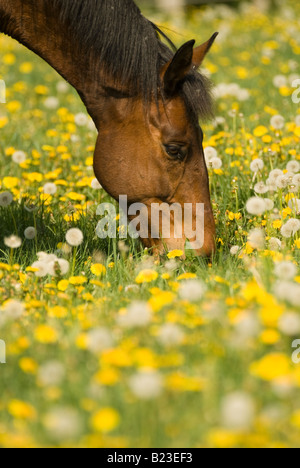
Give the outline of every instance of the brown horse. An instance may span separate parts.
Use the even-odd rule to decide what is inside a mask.
[[[130,203],[142,202],[147,208],[148,217],[151,222],[151,207],[154,203],[171,205],[176,203],[183,207],[186,203],[193,208],[189,229],[200,229],[204,231],[202,244],[194,248],[199,255],[210,255],[214,250],[215,225],[211,206],[207,171],[202,146],[203,136],[198,119],[211,116],[212,103],[210,95],[210,85],[207,79],[197,71],[214,41],[217,34],[201,46],[194,48],[195,41],[189,41],[176,52],[172,43],[155,25],[145,18],[132,0],[0,0],[0,31],[13,37],[45,60],[76,89],[95,123],[99,133],[94,156],[94,168],[97,179],[114,199],[126,194]],[[170,249],[183,249],[188,236],[184,232],[180,238],[176,238],[173,225],[170,237],[157,239],[145,234],[142,239],[144,244],[160,252],[166,247]],[[205,224],[200,227],[196,224],[196,204],[204,204]],[[171,212],[171,224],[184,222],[174,217]]]

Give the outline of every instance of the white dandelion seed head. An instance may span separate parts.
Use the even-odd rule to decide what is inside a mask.
[[[163,325],[160,329],[158,334],[158,338],[159,342],[165,346],[176,346],[180,345],[183,341],[185,336],[184,333],[181,328],[177,325],[172,323],[168,323]]]
[[[69,272],[70,266],[68,261],[64,259],[57,259],[48,263],[48,270],[50,275],[55,277],[58,276],[64,276]]]
[[[298,215],[300,212],[300,199],[294,198],[292,198],[288,203],[289,208],[296,212]]]
[[[71,228],[73,229],[68,230],[66,234],[66,240],[69,245],[73,247],[76,247],[82,244],[84,239],[84,238],[83,234],[81,230],[77,228]]]
[[[129,386],[133,394],[138,398],[142,400],[147,400],[154,399],[160,396],[163,390],[163,379],[161,375],[157,371],[151,370],[143,370],[138,373],[130,378],[129,382]]]
[[[279,88],[284,87],[288,85],[288,80],[286,76],[284,75],[276,75],[273,80],[273,83],[276,88]]]
[[[221,415],[222,425],[228,429],[239,430],[247,430],[251,429],[254,421],[255,413],[255,406],[254,402],[252,398],[249,394],[242,392],[236,392],[226,396],[222,402],[221,411]]]
[[[259,182],[254,186],[254,190],[257,194],[261,195],[265,194],[269,191],[269,187],[263,182]]]
[[[95,353],[100,353],[105,350],[112,348],[114,343],[111,333],[108,329],[104,328],[96,328],[92,330],[87,334],[87,349],[92,352]]]
[[[179,291],[179,295],[182,300],[187,300],[191,302],[195,302],[200,301],[203,297],[207,289],[205,285],[202,281],[195,279],[190,279],[192,280],[187,280],[183,282],[180,286]]]
[[[58,440],[67,440],[75,438],[79,435],[82,429],[82,422],[78,412],[74,409],[70,407],[58,407],[56,408],[52,408],[43,418],[43,423],[47,431],[53,439]]]
[[[56,86],[56,88],[59,93],[63,94],[68,92],[70,88],[67,82],[65,81],[59,81]]]
[[[247,212],[252,215],[260,216],[264,214],[266,210],[266,205],[264,199],[263,199],[259,197],[252,197],[247,201],[246,208]]]
[[[52,183],[46,183],[43,187],[43,192],[48,195],[52,195],[56,194],[57,190],[57,188],[56,184]]]
[[[278,189],[284,189],[288,187],[289,183],[289,177],[286,175],[281,175],[277,177],[276,181],[276,185]]]
[[[38,262],[34,262],[31,267],[35,270],[36,270],[34,273],[36,277],[41,278],[42,278],[46,277],[49,273],[49,263],[47,263],[40,261],[36,261]]]
[[[275,274],[279,279],[288,280],[293,280],[297,273],[297,268],[293,263],[288,261],[283,261],[285,262],[276,263],[275,266]]]
[[[282,245],[281,241],[277,238],[273,237],[271,238],[270,238],[268,243],[269,245],[269,249],[272,251],[279,251],[281,249]]]
[[[13,195],[9,192],[4,192],[0,193],[0,207],[6,207],[10,205],[13,201]]]
[[[64,365],[58,361],[48,361],[39,367],[38,374],[38,380],[41,385],[46,386],[57,386],[61,384],[65,376],[66,372]]]
[[[295,174],[292,180],[292,184],[295,185],[296,188],[298,189],[300,186],[300,174]]]
[[[269,181],[272,183],[276,183],[276,181],[278,177],[283,175],[283,171],[279,169],[275,169],[271,171],[269,175]]]
[[[44,107],[50,110],[54,110],[58,108],[59,106],[59,102],[58,98],[54,97],[55,96],[50,96],[44,100]]]
[[[24,234],[24,235],[27,240],[31,240],[35,239],[37,235],[37,231],[35,227],[29,227],[25,229]]]
[[[99,190],[103,188],[102,187],[98,180],[95,178],[94,178],[91,183],[91,187],[95,190]]]
[[[27,156],[25,152],[21,151],[15,151],[12,156],[12,160],[17,164],[21,164],[25,162],[27,158]]]
[[[300,285],[292,282],[279,280],[275,283],[274,288],[274,293],[277,298],[282,301],[285,301],[289,303],[293,306],[295,307],[299,307],[300,305]]]
[[[11,249],[15,249],[20,248],[22,244],[22,240],[17,236],[16,235],[12,235],[8,237],[6,237],[4,238],[4,242],[5,246]]]
[[[211,147],[207,147],[204,149],[204,153],[205,159],[207,164],[210,163],[213,159],[218,157],[218,153],[216,149],[215,148],[210,146]]]
[[[57,256],[54,254],[48,254],[45,252],[39,252],[37,253],[38,261],[49,264],[50,263],[57,260]]]
[[[265,245],[265,232],[263,229],[257,228],[252,230],[251,230],[248,236],[248,242],[250,246],[254,249],[263,249]]]
[[[300,332],[300,316],[298,313],[292,312],[285,312],[280,318],[278,327],[280,331],[284,334],[288,336],[298,336]]]
[[[297,115],[295,119],[296,126],[299,127],[300,127],[300,115]]]
[[[139,301],[135,301],[127,308],[126,314],[122,315],[118,318],[118,324],[124,328],[137,327],[143,327],[148,326],[152,319],[152,312],[150,306],[145,302]]]
[[[293,178],[295,173],[296,175],[300,170],[300,165],[298,161],[294,160],[292,161],[291,161],[287,164],[286,168],[288,171],[289,172],[293,174]]]
[[[272,127],[276,130],[280,130],[284,128],[285,124],[285,120],[283,116],[279,115],[276,115],[271,118],[271,122],[270,122]]]
[[[230,253],[233,256],[237,255],[240,252],[241,248],[242,247],[237,246],[233,246],[232,248],[231,246]]]
[[[214,158],[213,158],[207,163],[208,167],[214,170],[216,170],[221,169],[221,168],[223,164],[221,159],[217,157],[216,157]]]
[[[273,210],[275,205],[274,206],[274,201],[268,198],[265,198],[264,200],[266,207],[266,211],[271,211]]]
[[[74,120],[76,125],[82,127],[86,126],[87,125],[89,121],[88,116],[84,113],[79,113],[75,115]]]
[[[251,162],[250,167],[251,171],[255,173],[262,171],[264,167],[264,161],[258,158]]]
[[[2,311],[4,315],[5,320],[15,320],[20,318],[25,312],[25,305],[21,302],[17,300],[11,299],[6,302],[2,308]]]

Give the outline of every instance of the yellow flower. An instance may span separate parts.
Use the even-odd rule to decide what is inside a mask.
[[[267,355],[260,360],[255,362],[250,366],[250,370],[251,374],[263,380],[270,381],[278,380],[280,378],[288,376],[291,372],[291,359],[284,354],[276,353]]]
[[[65,292],[67,289],[69,285],[69,281],[67,280],[63,280],[59,281],[59,282],[57,286],[57,289],[62,292]]]
[[[68,314],[68,310],[64,307],[58,306],[54,306],[56,307],[51,308],[48,310],[48,314],[50,317],[57,318],[65,318]]]
[[[136,278],[136,282],[139,284],[145,283],[149,283],[154,281],[158,278],[158,274],[156,271],[148,269],[141,271]]]
[[[69,283],[76,286],[79,285],[85,284],[88,281],[86,277],[82,276],[74,276],[69,278]]]
[[[25,62],[21,64],[19,68],[20,72],[24,74],[28,74],[32,72],[33,68],[33,67],[32,63],[28,62]]]
[[[34,360],[30,358],[25,358],[25,357],[20,359],[19,364],[20,368],[24,371],[23,372],[30,374],[35,374],[37,370],[38,366],[38,365],[35,360]]]
[[[18,186],[19,182],[20,182],[18,178],[16,177],[4,177],[3,179],[3,183],[4,187],[8,189],[12,189]]]
[[[178,257],[182,257],[184,254],[185,253],[181,250],[172,250],[174,251],[170,251],[167,256],[169,259],[173,259]]]
[[[98,277],[102,276],[106,274],[106,267],[102,264],[95,264],[91,266],[91,271],[94,275]]]
[[[254,136],[257,137],[261,137],[267,134],[268,133],[268,129],[264,126],[258,126],[254,131]]]
[[[175,294],[169,291],[162,291],[158,290],[160,291],[152,297],[148,302],[150,306],[154,312],[158,312],[160,310],[164,307],[173,303],[175,299]]]
[[[174,390],[180,392],[198,392],[203,390],[205,384],[204,380],[198,377],[192,377],[184,375],[180,373],[175,373],[168,376],[166,380],[166,385],[169,389]]]
[[[185,273],[181,275],[177,278],[177,281],[185,280],[189,279],[193,279],[197,278],[197,275],[192,273]]]
[[[120,372],[117,370],[113,368],[107,367],[109,368],[102,369],[94,376],[94,380],[98,383],[102,385],[109,386],[113,386],[117,384],[119,382],[120,378]]]
[[[58,337],[55,329],[49,326],[45,325],[39,325],[35,330],[35,336],[36,340],[44,344],[51,344],[56,342]]]
[[[73,201],[83,201],[87,198],[86,197],[85,195],[74,192],[70,192],[67,196],[69,198]]]
[[[93,429],[97,432],[106,433],[112,432],[114,430],[119,426],[120,422],[120,416],[118,412],[113,408],[107,407],[108,408],[103,408],[98,411],[92,416],[91,421],[91,425]]]
[[[265,344],[270,345],[278,343],[280,339],[280,335],[276,330],[272,329],[268,329],[261,333],[260,338],[261,342]]]
[[[17,419],[19,419],[32,420],[36,418],[36,410],[30,404],[20,400],[14,399],[9,402],[8,406],[8,410],[11,415]]]

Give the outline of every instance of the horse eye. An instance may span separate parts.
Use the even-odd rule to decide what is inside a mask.
[[[186,155],[186,151],[183,147],[175,145],[165,145],[165,149],[168,155],[172,157],[182,161],[185,157]]]

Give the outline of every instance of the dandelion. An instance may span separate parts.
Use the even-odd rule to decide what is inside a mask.
[[[286,76],[282,75],[276,75],[273,80],[273,83],[276,88],[280,88],[285,87],[288,85],[288,81]]]
[[[297,190],[300,186],[300,174],[296,174],[296,176],[295,174],[292,180],[292,184],[296,186]]]
[[[208,167],[209,167],[214,170],[216,170],[221,169],[221,168],[223,164],[221,159],[217,157],[212,159],[208,162]]]
[[[157,398],[162,392],[163,388],[163,379],[161,375],[156,371],[144,370],[131,377],[129,381],[129,386],[133,394],[138,398],[142,400],[149,400]]]
[[[128,308],[126,313],[118,318],[118,324],[122,326],[127,328],[134,327],[144,327],[148,325],[151,321],[152,317],[152,312],[150,306],[146,302],[136,301],[131,304]]]
[[[6,246],[7,247],[11,249],[16,249],[20,248],[22,244],[22,240],[17,236],[16,235],[12,235],[9,237],[5,237],[4,239],[4,243]]]
[[[271,118],[271,126],[276,130],[282,130],[284,128],[285,124],[285,120],[283,116],[279,115],[276,115]]]
[[[93,190],[98,190],[102,189],[102,187],[98,180],[95,178],[94,178],[91,183],[91,188],[95,189]]]
[[[269,191],[269,187],[263,182],[259,182],[254,186],[254,190],[257,194],[261,195],[265,194]]]
[[[82,429],[82,424],[81,419],[78,413],[75,409],[68,407],[57,407],[52,409],[43,417],[43,423],[47,431],[52,438],[56,440],[67,440],[75,438],[79,435]]]
[[[12,160],[17,164],[21,164],[25,162],[27,158],[26,153],[22,151],[15,151],[12,156]]]
[[[29,227],[25,229],[24,234],[24,235],[27,240],[31,240],[35,239],[37,234],[37,230],[33,227]]]
[[[57,91],[60,93],[64,94],[68,92],[69,90],[69,85],[64,81],[59,81],[56,86]]]
[[[300,127],[300,115],[298,115],[297,117],[296,115],[295,122],[297,127]]]
[[[84,239],[84,238],[83,234],[81,230],[77,228],[71,228],[66,234],[66,240],[69,245],[73,247],[77,247],[81,245]]]
[[[38,374],[38,380],[41,385],[46,386],[56,386],[60,385],[65,377],[66,371],[64,366],[61,362],[57,361],[48,361],[39,367]]]
[[[262,229],[256,228],[258,229],[254,229],[249,233],[248,240],[249,245],[254,249],[263,249],[265,244],[265,233]]]
[[[299,172],[300,170],[300,166],[299,162],[295,160],[296,161],[291,161],[287,164],[286,169],[287,167],[288,172],[295,174]]]
[[[57,186],[53,183],[48,183],[43,186],[43,192],[48,195],[55,195],[57,191]]]
[[[67,274],[70,268],[70,265],[68,261],[64,259],[58,259],[58,258],[53,261],[52,261],[47,264],[48,268],[48,273],[53,276],[63,276]]]
[[[277,238],[273,237],[269,239],[269,249],[272,251],[277,251],[281,249],[282,245],[281,241]]]
[[[266,210],[266,205],[264,199],[263,199],[259,197],[252,197],[247,201],[246,208],[248,213],[252,215],[255,215],[259,216],[263,215]]]
[[[94,413],[91,419],[91,425],[94,431],[105,434],[113,431],[119,426],[120,422],[120,416],[118,412],[113,408],[107,407],[108,408],[103,408]]]
[[[179,291],[179,295],[182,300],[186,300],[191,302],[195,302],[200,301],[203,297],[206,291],[206,287],[202,281],[198,280],[191,279],[186,281],[180,286]]]
[[[83,127],[87,125],[89,120],[87,115],[84,113],[79,113],[75,115],[74,120],[76,125],[82,127]]]
[[[221,413],[222,425],[230,429],[239,430],[249,430],[253,424],[255,413],[255,406],[252,397],[248,394],[241,392],[237,392],[229,395],[225,397],[222,403]]]
[[[109,330],[105,328],[96,328],[92,330],[87,334],[87,349],[90,351],[94,353],[99,353],[103,351],[112,347],[113,345],[113,339],[111,334]]]
[[[265,198],[264,200],[266,207],[266,211],[272,211],[274,208],[274,201],[268,198]]]
[[[292,282],[279,280],[281,281],[276,282],[274,286],[274,293],[277,298],[283,301],[285,301],[289,303],[295,307],[299,307],[300,305],[300,285]]]
[[[10,205],[13,201],[13,195],[9,192],[4,192],[0,193],[0,207],[6,207]]]
[[[5,319],[14,320],[18,319],[23,315],[25,311],[25,307],[23,303],[19,301],[15,300],[8,300],[2,307],[2,311],[4,315]]]
[[[286,188],[288,186],[289,182],[289,177],[288,179],[287,175],[281,175],[277,177],[276,182],[275,182],[277,187],[282,190]]]
[[[59,102],[58,98],[54,97],[55,96],[50,96],[44,100],[44,105],[47,109],[52,110],[57,109],[59,106]]]
[[[286,224],[282,226],[281,231],[282,236],[286,238],[289,238],[295,235],[300,229],[300,221],[296,219],[292,218],[286,223]]]
[[[207,164],[211,162],[213,159],[218,157],[218,153],[216,149],[213,147],[207,147],[204,149],[204,153],[205,159]]]
[[[240,251],[242,249],[238,246],[233,246],[232,248],[231,246],[230,253],[233,256],[237,255]]]
[[[34,272],[35,276],[41,278],[46,277],[49,273],[49,264],[41,261],[36,261],[38,262],[34,262],[31,267],[31,268],[36,271]]]
[[[261,159],[257,158],[251,162],[250,167],[251,171],[255,173],[262,171],[262,170],[264,167],[264,163]]]
[[[180,345],[183,341],[185,336],[182,330],[179,326],[175,324],[169,323],[170,324],[166,324],[161,327],[158,334],[158,338],[159,342],[165,346],[176,346]]]
[[[278,177],[283,175],[283,171],[279,169],[275,169],[271,171],[269,175],[269,179],[271,183],[276,183],[276,181]]]
[[[286,280],[291,280],[296,276],[297,272],[297,268],[292,262],[284,261],[286,262],[281,262],[276,264],[275,267],[275,274],[278,278]]]

